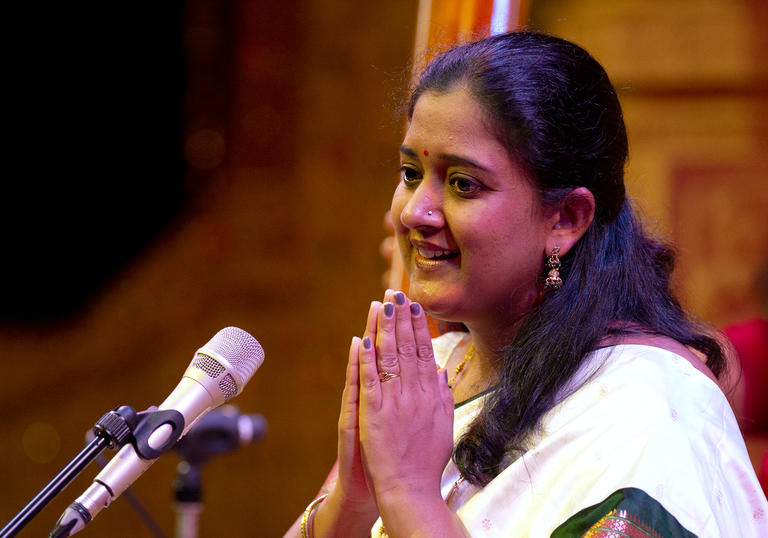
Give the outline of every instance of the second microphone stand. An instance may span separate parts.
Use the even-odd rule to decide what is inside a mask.
[[[173,447],[182,460],[177,467],[177,473],[173,481],[175,520],[175,538],[197,538],[199,531],[199,517],[203,507],[201,466],[213,456],[235,450],[241,446],[259,441],[265,434],[267,425],[263,416],[258,414],[241,414],[236,406],[226,405],[201,418],[188,433]]]

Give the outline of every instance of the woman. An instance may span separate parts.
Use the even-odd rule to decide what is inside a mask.
[[[625,196],[623,176],[628,144],[618,99],[603,69],[582,49],[558,38],[520,31],[460,46],[437,57],[423,73],[409,103],[407,133],[400,149],[402,180],[394,195],[391,214],[410,284],[409,296],[388,290],[382,303],[372,302],[363,338],[353,338],[339,424],[338,462],[326,484],[329,494],[313,501],[287,534],[313,536],[389,536],[574,536],[598,529],[675,536],[767,536],[768,505],[757,483],[734,418],[716,382],[726,363],[717,342],[689,319],[669,291],[672,252],[643,233]],[[461,323],[464,329],[430,339],[425,311],[439,320]]]

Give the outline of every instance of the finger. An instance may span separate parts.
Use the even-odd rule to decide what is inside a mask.
[[[414,335],[415,345],[417,352],[417,367],[419,384],[424,391],[434,394],[438,391],[436,378],[434,374],[437,369],[434,355],[429,327],[424,311],[418,303],[411,303],[410,310]]]
[[[396,351],[399,363],[402,387],[406,390],[415,390],[419,385],[419,380],[417,370],[417,353],[412,322],[412,315],[410,309],[410,302],[402,291],[399,291],[394,294],[395,310],[395,331]]]
[[[358,352],[361,341],[360,337],[354,336],[352,340],[349,351],[348,361],[346,373],[346,381],[343,394],[343,402],[348,405],[350,404],[356,406],[358,401],[359,393],[359,369]]]
[[[371,341],[375,341],[376,337],[377,320],[380,309],[381,309],[382,303],[378,301],[372,301],[369,310],[363,337],[368,336],[371,338]]]
[[[397,354],[395,328],[395,311],[394,304],[390,302],[384,302],[378,318],[378,322],[376,340],[376,352],[379,373],[383,375],[400,375],[400,366]],[[385,393],[395,387],[399,393],[400,385],[400,377],[383,380],[382,389]]]
[[[436,383],[442,405],[443,412],[447,415],[452,417],[454,412],[454,399],[447,380],[447,372],[441,369],[436,377]]]
[[[374,411],[380,409],[382,397],[378,370],[376,362],[376,355],[371,337],[364,337],[358,349],[359,381],[359,407],[361,412],[366,411]]]
[[[393,297],[395,293],[395,290],[388,288],[387,290],[386,288],[384,295],[383,302],[393,302]]]
[[[372,302],[372,306],[377,304],[377,315],[383,315],[383,303],[389,302],[393,302],[393,297],[395,290],[388,288],[385,291],[381,302],[377,301]],[[371,318],[369,314],[368,325],[370,328],[371,338],[374,343],[376,342],[376,335],[378,328],[378,317]]]
[[[359,337],[353,337],[350,347],[346,373],[346,378],[342,396],[342,406],[339,421],[339,428],[342,430],[357,429],[357,411],[359,395],[359,378],[358,351],[361,340]]]
[[[381,303],[379,303],[378,315],[383,315],[383,304],[389,302],[391,303],[394,302],[395,289],[387,288],[384,293],[384,295]],[[377,318],[373,320],[374,324],[374,328],[372,340],[375,344],[376,340],[375,336],[378,330],[378,324],[379,320]]]

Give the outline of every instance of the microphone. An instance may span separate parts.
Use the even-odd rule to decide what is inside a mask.
[[[182,436],[186,434],[198,420],[211,410],[238,395],[264,360],[264,352],[257,340],[247,332],[235,327],[228,327],[221,330],[206,344],[197,351],[178,385],[159,407],[159,411],[172,410],[181,413],[184,423]],[[95,478],[91,486],[73,503],[63,513],[50,535],[56,537],[69,536],[82,529],[102,509],[127,489],[156,459],[141,459],[133,445],[127,444],[118,452]],[[156,425],[148,439],[148,446],[153,449],[161,449],[173,435],[173,425],[166,423]]]
[[[260,414],[243,414],[235,405],[224,405],[201,418],[195,425],[172,449],[178,453],[182,460],[192,465],[200,465],[204,463],[212,456],[233,451],[242,446],[258,442],[265,436],[267,428],[267,420]]]

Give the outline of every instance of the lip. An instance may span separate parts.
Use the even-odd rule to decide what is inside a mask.
[[[458,264],[458,260],[460,256],[458,249],[450,248],[440,245],[419,240],[410,239],[410,242],[412,246],[414,255],[414,262],[417,267],[424,270],[433,270],[446,265],[454,266]]]

